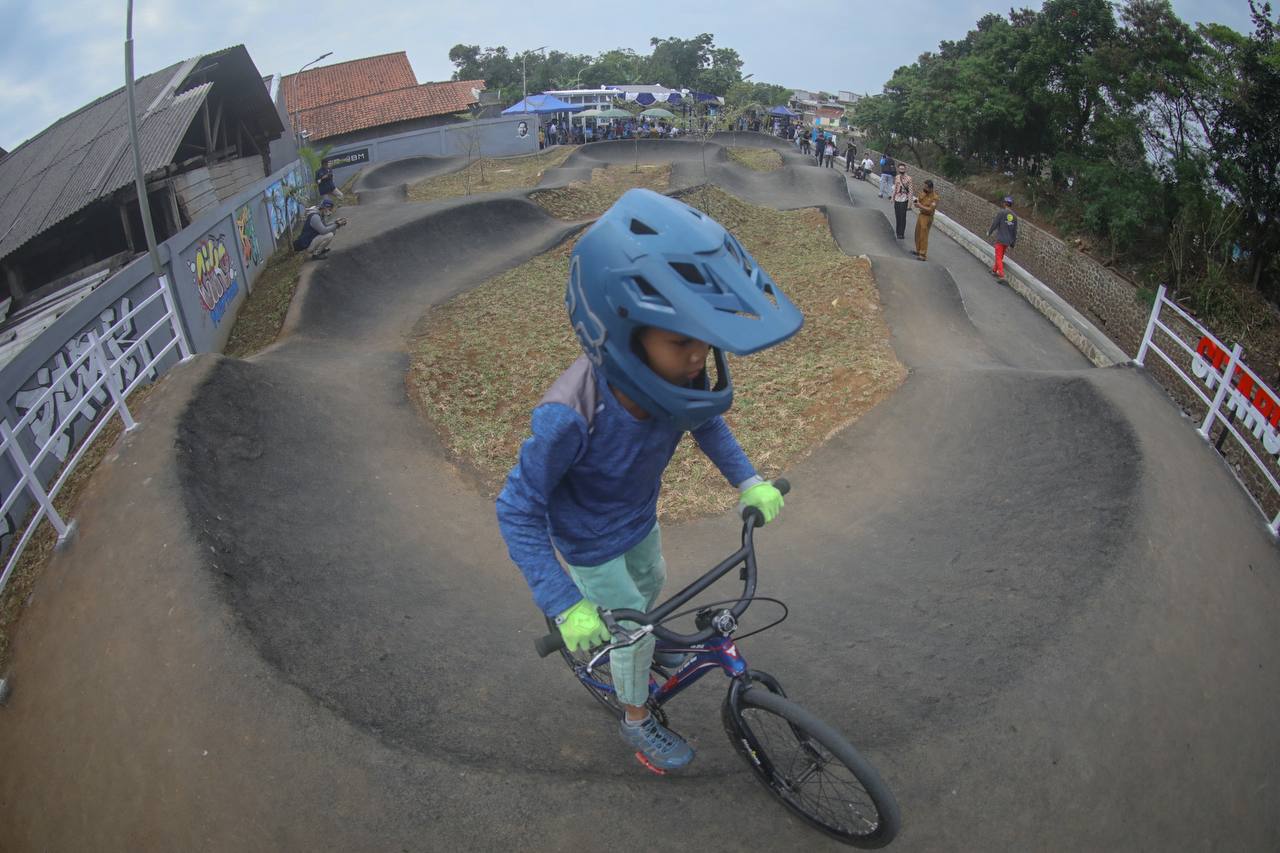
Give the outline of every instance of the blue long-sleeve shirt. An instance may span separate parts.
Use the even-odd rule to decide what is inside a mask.
[[[637,544],[653,529],[662,476],[684,432],[656,419],[638,420],[617,401],[601,371],[594,370],[584,356],[565,372],[532,413],[532,435],[522,445],[519,458],[497,500],[498,523],[511,555],[531,588],[536,605],[547,615],[557,615],[581,600],[581,594],[556,557],[556,549],[572,565],[595,566],[617,557]],[[717,416],[693,431],[694,439],[731,484],[738,485],[754,477],[756,472],[722,417]]]

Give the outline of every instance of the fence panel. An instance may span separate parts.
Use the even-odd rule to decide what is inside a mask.
[[[4,588],[28,543],[42,521],[49,521],[62,544],[72,535],[75,523],[64,520],[54,507],[54,501],[88,448],[117,413],[128,431],[137,425],[127,405],[127,397],[144,382],[156,379],[161,364],[191,357],[167,276],[160,275],[155,291],[133,304],[127,297],[121,301],[122,314],[101,317],[97,328],[91,325],[69,340],[46,366],[37,371],[34,388],[20,390],[9,403],[20,415],[12,425],[9,418],[0,418],[0,453],[9,464],[11,477],[3,479],[0,513],[7,525],[0,539],[7,548],[4,568],[0,573],[0,591]]]
[[[1167,297],[1166,287],[1159,288],[1135,362],[1145,367],[1148,354],[1155,353],[1161,361],[1150,366],[1176,377],[1191,394],[1189,406],[1185,396],[1179,399],[1200,424],[1196,432],[1217,450],[1267,519],[1271,534],[1280,535],[1280,399],[1244,361],[1243,349],[1239,343],[1230,348]],[[1165,381],[1166,388],[1177,384]]]

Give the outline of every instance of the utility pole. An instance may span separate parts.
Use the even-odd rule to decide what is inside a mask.
[[[133,156],[135,176],[135,186],[146,243],[153,270],[159,282],[166,308],[173,318],[173,324],[183,361],[193,355],[183,322],[179,316],[157,248],[140,152],[135,102],[132,24],[133,0],[128,0],[127,7],[125,54],[126,89],[130,139]]]

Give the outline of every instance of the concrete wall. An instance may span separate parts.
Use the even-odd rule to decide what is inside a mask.
[[[225,344],[236,315],[272,252],[288,243],[286,214],[295,215],[296,206],[285,210],[280,189],[284,181],[300,181],[298,164],[292,163],[285,169],[253,182],[226,200],[208,208],[204,216],[157,248],[173,291],[181,321],[194,352],[219,352]],[[163,300],[153,302],[125,328],[107,336],[106,331],[129,310],[156,292],[158,285],[148,256],[144,254],[108,279],[60,317],[0,370],[0,413],[12,426],[28,413],[58,375],[88,347],[88,331],[97,330],[109,354],[118,355],[135,342],[164,315]],[[96,379],[88,366],[63,379],[37,413],[30,429],[16,434],[29,458],[48,438],[58,435],[52,451],[35,470],[47,485],[93,425],[98,413],[109,402],[105,390],[91,396],[86,392]],[[173,338],[169,323],[148,335],[124,372],[126,382],[132,381],[146,362]],[[0,552],[7,548],[25,517],[31,501],[23,493],[0,522]],[[19,477],[7,455],[0,463],[0,489],[8,495]],[[149,378],[153,380],[178,361],[176,352],[166,355]],[[236,168],[227,168],[222,177],[232,182],[241,181]],[[70,415],[70,422],[59,430],[59,424]],[[251,158],[260,168],[261,158]]]
[[[334,148],[326,159],[364,152],[368,158],[348,165],[334,165],[335,179],[339,185],[370,164],[416,156],[449,156],[466,154],[474,136],[478,138],[480,152],[485,156],[509,156],[537,152],[538,115],[530,113],[526,116],[510,116],[451,124],[371,139]],[[528,134],[521,138],[517,132],[522,121],[526,123]]]

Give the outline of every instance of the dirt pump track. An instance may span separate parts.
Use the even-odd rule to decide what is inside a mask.
[[[492,507],[451,465],[405,393],[406,342],[427,308],[561,243],[584,225],[555,220],[519,191],[427,204],[368,204],[343,210],[350,222],[328,260],[313,266],[282,341],[248,361],[206,355],[174,371],[140,414],[144,428],[123,438],[86,495],[79,542],[53,560],[16,642],[13,700],[0,714],[0,849],[593,849],[615,835],[674,850],[824,848],[825,840],[787,817],[742,770],[718,727],[719,688],[712,679],[671,706],[673,722],[700,750],[689,773],[657,780],[635,766],[592,701],[555,662],[533,656],[540,621],[498,535]],[[1272,805],[1280,738],[1271,722],[1280,680],[1270,658],[1280,639],[1277,551],[1243,492],[1142,370],[1092,368],[1050,325],[940,234],[925,265],[905,254],[873,189],[781,146],[784,168],[763,174],[736,166],[724,155],[727,133],[710,142],[641,141],[641,163],[671,162],[674,188],[710,181],[745,200],[782,209],[821,207],[842,250],[871,258],[895,349],[911,375],[894,395],[787,474],[796,487],[781,520],[758,534],[762,592],[788,601],[792,619],[742,645],[751,664],[779,675],[791,696],[842,731],[878,766],[904,806],[903,850],[1278,848],[1280,819]],[[728,514],[664,530],[672,585],[691,579],[734,547],[737,528]],[[560,187],[598,166],[634,164],[634,142],[583,145],[541,183]],[[369,191],[460,165],[417,162],[385,173]],[[777,145],[760,134],[737,134],[739,144]]]

